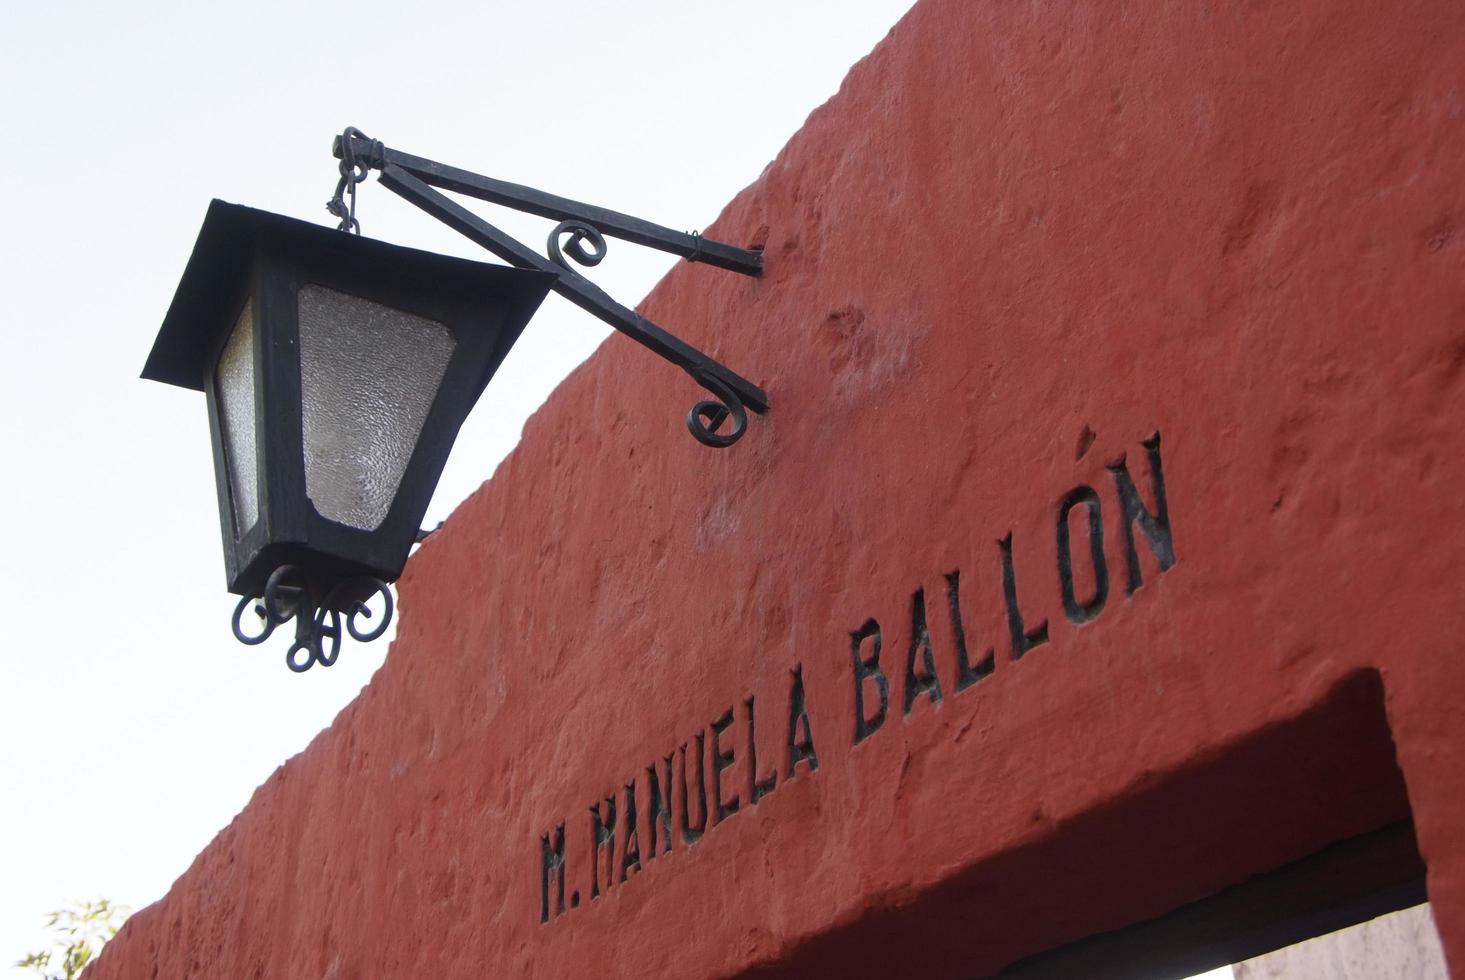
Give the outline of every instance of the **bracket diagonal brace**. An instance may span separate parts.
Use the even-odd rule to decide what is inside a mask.
[[[764,390],[615,300],[563,261],[557,240],[562,233],[572,235],[564,250],[577,260],[594,266],[604,254],[603,234],[755,277],[762,271],[761,253],[673,230],[634,217],[453,168],[383,147],[380,143],[350,134],[336,138],[335,155],[381,171],[380,181],[387,188],[513,266],[557,275],[553,290],[684,370],[717,400],[699,402],[687,416],[689,431],[703,444],[718,447],[731,445],[746,431],[746,409],[762,414],[770,407]],[[541,255],[439,191],[438,187],[562,222],[550,236],[550,248],[558,262]],[[588,255],[580,243],[588,238],[596,251]],[[734,424],[727,432],[718,431],[729,417]]]

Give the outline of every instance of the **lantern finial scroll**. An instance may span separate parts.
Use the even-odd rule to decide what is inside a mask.
[[[322,596],[300,569],[290,565],[281,565],[271,575],[259,597],[244,596],[236,606],[232,619],[235,638],[247,645],[257,645],[268,639],[278,627],[292,619],[296,621],[295,640],[286,653],[286,665],[295,672],[302,672],[317,664],[328,667],[337,662],[344,631],[359,642],[370,642],[384,634],[392,619],[394,603],[390,589],[385,582],[365,576],[336,583],[331,592]],[[245,614],[252,610],[259,623],[258,632],[252,632],[245,627]],[[380,597],[379,609],[372,611],[370,600]]]

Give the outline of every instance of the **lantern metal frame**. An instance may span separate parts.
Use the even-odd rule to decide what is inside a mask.
[[[239,641],[258,644],[291,618],[296,621],[296,640],[286,656],[293,670],[333,664],[344,632],[362,641],[378,637],[391,618],[392,604],[386,584],[399,577],[462,422],[550,289],[553,275],[439,255],[341,233],[323,226],[216,200],[211,205],[179,286],[143,371],[144,378],[205,392],[208,407],[227,586],[242,598],[232,620]],[[305,411],[299,295],[307,285],[441,325],[454,339],[384,514],[368,527],[330,518],[310,495],[304,427]],[[249,424],[255,437],[253,482],[258,506],[247,525],[234,505],[240,489],[231,467],[217,373],[221,350],[228,344],[246,303],[252,304],[250,354],[254,388]],[[251,604],[261,619],[257,630],[245,629],[243,619]]]
[[[566,257],[581,265],[595,266],[606,256],[606,236],[678,255],[686,259],[753,277],[762,275],[762,252],[679,231],[629,215],[472,172],[393,149],[349,126],[333,143],[333,153],[340,161],[341,181],[330,209],[342,219],[342,229],[360,231],[355,216],[355,186],[375,169],[383,186],[516,268],[558,274],[552,290],[684,370],[715,399],[698,402],[688,413],[686,424],[692,436],[707,447],[731,447],[747,430],[747,411],[762,414],[769,410],[769,399],[763,389],[609,296],[571,266]],[[444,194],[439,188],[559,222],[549,235],[545,257]],[[346,189],[352,196],[348,207],[341,197]]]
[[[215,200],[142,376],[206,392],[229,589],[242,596],[232,617],[233,633],[242,644],[259,644],[293,618],[296,634],[285,661],[296,672],[335,664],[344,635],[367,642],[384,634],[395,608],[388,584],[399,576],[413,542],[429,535],[417,527],[464,418],[548,291],[553,290],[682,369],[713,397],[695,403],[685,420],[690,433],[705,446],[725,449],[747,432],[747,412],[767,413],[770,400],[760,387],[615,300],[570,265],[595,266],[606,256],[606,235],[749,276],[762,274],[762,250],[742,248],[393,150],[349,127],[333,142],[341,177],[328,208],[342,220],[338,231]],[[374,528],[350,526],[323,515],[308,494],[305,474],[299,293],[308,284],[449,327],[456,342],[385,516]],[[253,302],[254,422],[258,513],[251,527],[239,527],[217,376],[219,359],[248,302]],[[355,189],[374,169],[389,189],[506,262],[510,267],[490,266],[359,238]],[[557,221],[543,257],[450,198],[443,189]],[[254,632],[243,623],[251,608],[260,621]],[[501,306],[484,308],[487,296]]]

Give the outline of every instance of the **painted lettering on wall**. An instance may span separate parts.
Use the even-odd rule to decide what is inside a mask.
[[[993,542],[992,553],[977,560],[995,564],[1003,619],[992,642],[978,642],[963,616],[961,570],[941,571],[939,595],[918,587],[910,594],[908,621],[896,624],[906,648],[887,649],[885,627],[871,616],[846,633],[853,712],[843,732],[815,730],[809,706],[818,692],[807,690],[801,663],[791,664],[782,683],[783,697],[770,705],[750,694],[733,704],[714,706],[706,726],[676,745],[655,747],[642,771],[591,799],[580,817],[560,820],[540,837],[537,854],[539,922],[547,924],[622,887],[631,887],[644,866],[711,839],[720,826],[753,809],[791,780],[814,778],[820,771],[820,747],[842,737],[854,746],[879,737],[893,708],[913,721],[948,698],[964,698],[999,671],[999,649],[1007,663],[1015,663],[1053,641],[1056,628],[1085,628],[1099,620],[1110,601],[1112,578],[1123,580],[1126,599],[1177,562],[1158,435],[1143,441],[1143,469],[1122,458],[1107,465],[1108,487],[1079,484],[1058,498],[1053,508],[1057,560],[1056,575],[1061,611],[1032,609],[1014,557],[1022,546],[1010,532]],[[929,628],[932,615],[949,617],[952,650],[938,652]],[[1105,540],[1106,507],[1122,528],[1117,544]],[[770,756],[766,750],[775,738],[779,749]],[[1147,483],[1149,503],[1139,487]]]

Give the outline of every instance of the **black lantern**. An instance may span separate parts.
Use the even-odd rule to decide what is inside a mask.
[[[685,421],[693,437],[708,447],[728,448],[747,431],[747,412],[765,413],[770,405],[762,389],[607,295],[569,265],[598,265],[610,236],[752,277],[762,272],[761,253],[392,150],[349,127],[334,143],[340,178],[328,208],[342,220],[337,230],[214,200],[142,376],[205,392],[209,412],[228,588],[243,597],[233,616],[234,635],[244,643],[257,644],[293,617],[297,636],[285,659],[294,671],[335,663],[344,630],[359,641],[380,637],[393,615],[389,584],[399,576],[461,423],[550,289],[680,367],[712,397],[695,403]],[[362,239],[355,214],[357,185],[375,168],[388,188],[510,264],[486,265]],[[557,221],[542,257],[443,194],[439,187]],[[242,624],[252,606],[263,626],[252,634]],[[384,605],[374,614],[367,603],[376,595]]]
[[[408,249],[217,200],[212,203],[191,257],[143,372],[143,377],[205,392],[209,413],[228,589],[246,598],[234,618],[240,639],[256,642],[293,615],[300,621],[289,662],[296,669],[333,662],[339,647],[341,613],[357,638],[372,638],[385,628],[391,598],[384,585],[399,576],[459,428],[489,380],[553,284],[553,274],[477,263]],[[363,633],[350,618],[378,591],[389,605],[375,629]],[[238,616],[256,595],[266,631],[253,636],[242,632]]]

